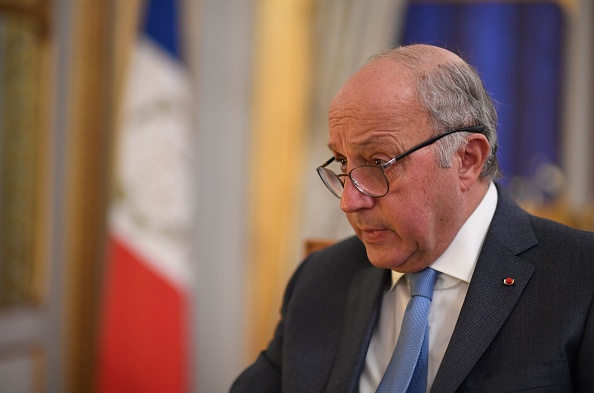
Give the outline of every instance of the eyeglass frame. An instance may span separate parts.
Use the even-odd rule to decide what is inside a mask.
[[[390,187],[390,183],[387,177],[385,170],[396,162],[420,149],[430,145],[434,143],[442,138],[458,132],[466,132],[474,134],[484,132],[485,126],[471,126],[448,131],[442,134],[430,138],[416,145],[381,165],[364,165],[351,169],[348,173],[338,174],[331,170],[326,168],[329,164],[336,160],[336,157],[332,157],[322,165],[316,168],[317,172],[324,184],[332,194],[339,198],[342,198],[342,191],[340,196],[334,191],[332,186],[328,184],[322,175],[322,171],[327,171],[334,175],[342,184],[344,189],[345,182],[340,177],[348,177],[353,185],[362,193],[373,198],[379,198],[385,196],[389,191]],[[354,181],[351,175],[353,171],[363,167],[375,167],[380,168],[387,185],[386,192],[381,195],[371,195],[360,188],[357,181]]]

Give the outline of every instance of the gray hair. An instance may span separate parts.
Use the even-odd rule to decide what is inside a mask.
[[[415,82],[417,94],[420,104],[426,109],[433,127],[433,134],[438,135],[447,131],[465,127],[480,125],[486,127],[483,133],[490,145],[490,151],[480,175],[496,181],[501,175],[496,153],[497,149],[497,114],[492,100],[484,86],[477,71],[467,63],[456,56],[443,56],[443,49],[427,45],[412,45],[399,47],[373,56],[370,61],[380,58],[390,58],[410,69],[412,78]],[[467,142],[468,133],[455,133],[436,142],[434,146],[438,164],[443,167],[450,167],[453,154]]]

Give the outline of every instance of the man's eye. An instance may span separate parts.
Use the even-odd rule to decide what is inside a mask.
[[[384,164],[385,162],[386,161],[378,158],[373,158],[372,161],[372,165],[376,166],[380,166]]]
[[[338,158],[335,160],[339,163],[341,171],[344,173],[346,172],[347,166],[347,161],[345,158],[341,157],[339,158]]]

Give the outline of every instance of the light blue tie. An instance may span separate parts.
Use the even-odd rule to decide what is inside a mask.
[[[401,331],[392,357],[376,393],[425,393],[427,386],[428,352],[428,316],[432,298],[434,286],[438,273],[429,267],[419,272],[409,274],[411,293],[411,298],[407,306],[404,316]]]

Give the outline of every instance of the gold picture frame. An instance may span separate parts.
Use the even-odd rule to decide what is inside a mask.
[[[22,305],[39,304],[44,298],[46,269],[43,257],[46,244],[47,166],[46,151],[48,138],[47,119],[48,46],[46,1],[0,1],[0,307],[5,308]]]

